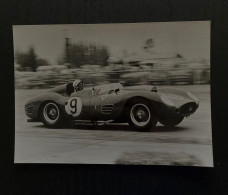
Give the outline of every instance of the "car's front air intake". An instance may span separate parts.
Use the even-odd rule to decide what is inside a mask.
[[[181,106],[180,110],[180,114],[187,115],[191,114],[195,112],[198,106],[195,102],[191,102],[186,104],[185,104],[182,106]]]

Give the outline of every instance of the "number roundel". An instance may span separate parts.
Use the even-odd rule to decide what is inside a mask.
[[[71,98],[70,98],[67,102],[65,106],[65,109],[68,115],[72,115],[74,117],[78,117],[76,116],[80,115],[82,108],[82,103],[81,98],[77,97],[73,97]]]

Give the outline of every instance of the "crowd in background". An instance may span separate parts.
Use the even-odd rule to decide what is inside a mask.
[[[58,65],[53,65],[41,66],[36,69],[36,72],[30,71],[19,71],[15,68],[15,88],[49,88],[78,79],[84,80],[85,85],[89,85],[119,82],[125,85],[138,85],[142,84],[159,85],[171,85],[190,84],[188,85],[197,84],[206,84],[210,83],[210,66],[206,63],[198,62],[182,61],[178,63],[171,63],[171,60],[160,60],[160,62],[155,62],[155,60],[146,60],[142,61],[130,61],[127,63],[117,61],[115,62],[110,62],[107,66],[97,65],[81,65],[80,68],[70,68],[70,64]]]

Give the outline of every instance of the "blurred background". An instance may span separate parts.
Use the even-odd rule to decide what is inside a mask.
[[[124,25],[115,26],[115,30],[118,29],[117,33],[111,29],[104,25],[100,26],[93,25],[91,29],[86,26],[87,29],[80,29],[69,26],[58,25],[57,29],[46,25],[38,26],[14,26],[14,32],[15,88],[29,89],[34,88],[51,88],[80,78],[88,86],[115,82],[119,82],[126,86],[146,84],[153,85],[189,85],[210,84],[210,53],[209,24],[203,25],[199,22],[194,22],[187,25],[179,22],[176,27],[170,24],[153,26],[149,26],[141,24],[140,30],[148,33],[141,33],[137,30],[140,26],[134,25],[130,25],[131,31],[127,30],[128,25]],[[82,34],[78,39],[74,39],[75,33]],[[93,33],[92,37],[88,32]],[[200,28],[195,28],[197,24]],[[54,44],[58,41],[58,45]],[[99,32],[98,28],[102,29]],[[134,46],[133,42],[137,43]]]

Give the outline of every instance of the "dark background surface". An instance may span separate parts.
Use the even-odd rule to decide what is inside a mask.
[[[108,194],[222,194],[228,194],[228,143],[227,139],[228,79],[227,73],[228,67],[228,0],[215,0],[134,0],[60,0],[16,0],[6,1],[0,1],[0,60],[1,104],[0,111],[1,115],[0,158],[0,171],[1,177],[0,190],[0,194],[99,194],[103,193]],[[156,166],[131,166],[109,165],[43,165],[39,164],[27,165],[14,165],[13,161],[14,155],[14,90],[13,45],[12,24],[55,24],[98,23],[149,22],[172,21],[196,21],[198,20],[211,20],[211,66],[212,82],[211,86],[212,96],[212,119],[214,154],[214,168],[180,167]]]

